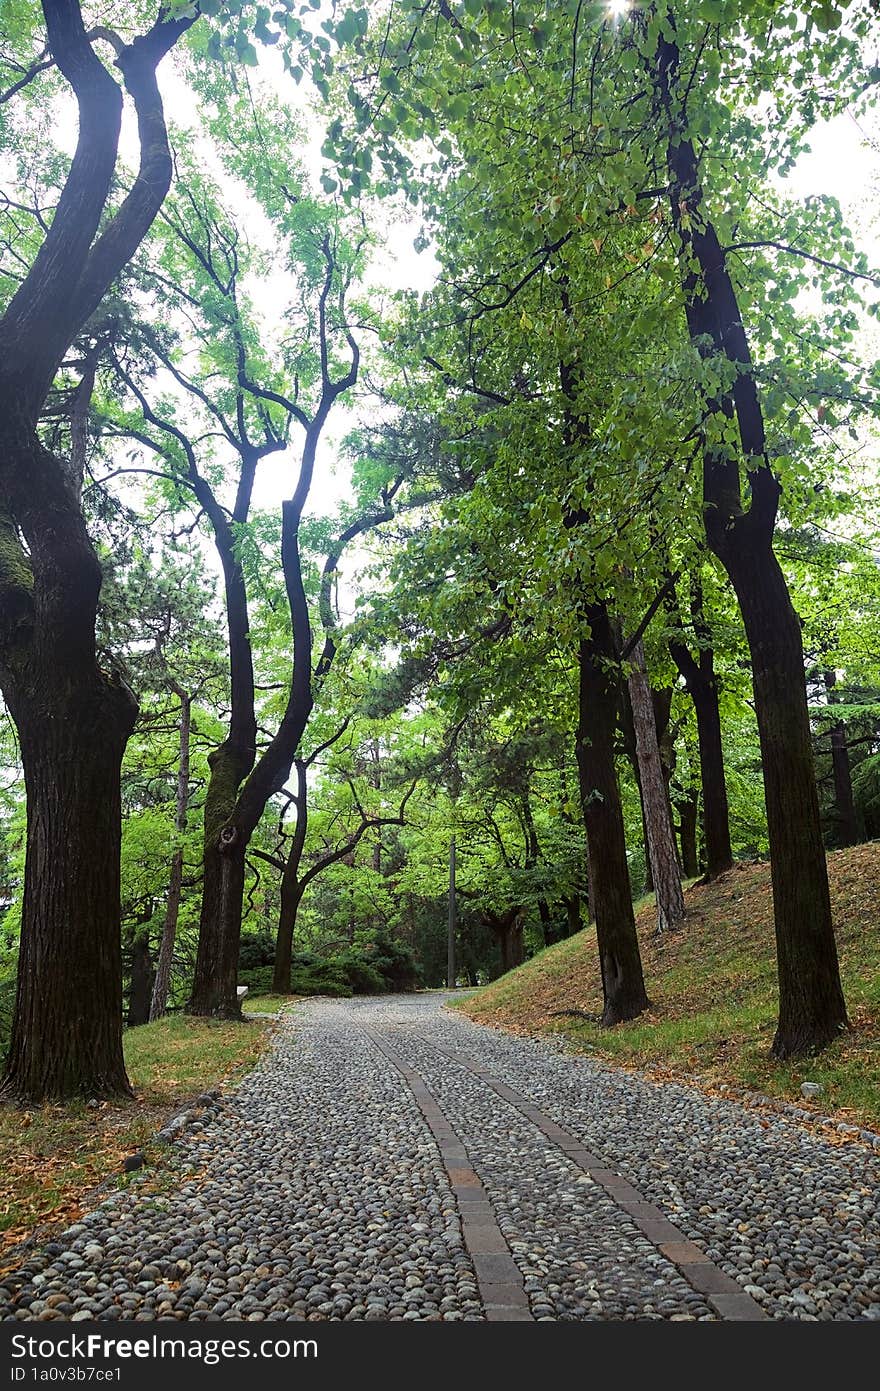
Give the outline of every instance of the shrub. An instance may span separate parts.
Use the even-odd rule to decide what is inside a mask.
[[[255,932],[244,932],[241,937],[239,952],[239,975],[246,971],[261,967],[271,967],[274,961],[275,951],[275,941],[272,932],[264,927]]]
[[[370,940],[323,957],[311,952],[299,952],[292,957],[291,989],[294,994],[309,995],[319,994],[345,997],[355,994],[381,994],[390,991],[408,991],[417,987],[418,972],[411,950],[381,933]],[[248,986],[252,995],[271,993],[273,970],[271,964],[257,963],[242,956],[240,960],[239,982]]]
[[[353,949],[335,955],[332,959],[345,976],[354,994],[384,994],[388,988],[386,980],[377,968],[376,963],[370,960],[368,956]]]
[[[419,983],[419,972],[413,953],[409,947],[380,931],[376,934],[370,953],[370,959],[373,966],[386,982],[385,989],[396,992],[404,992],[416,989]]]

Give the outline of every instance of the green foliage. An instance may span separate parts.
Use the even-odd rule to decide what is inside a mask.
[[[412,952],[385,934],[377,933],[364,936],[355,944],[327,955],[304,951],[295,953],[292,960],[291,990],[294,995],[325,995],[341,997],[359,994],[380,994],[392,991],[407,991],[416,988],[417,974]],[[255,996],[272,992],[272,967],[267,963],[242,965],[239,974],[239,983],[247,985]],[[240,959],[250,962],[256,953],[252,947]]]

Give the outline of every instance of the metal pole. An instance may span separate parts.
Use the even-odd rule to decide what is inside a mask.
[[[453,835],[450,839],[449,863],[448,937],[447,984],[451,990],[455,985],[455,945],[456,923],[456,844],[455,839]]]

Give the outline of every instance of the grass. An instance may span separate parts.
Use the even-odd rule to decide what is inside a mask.
[[[242,1002],[242,1011],[245,1016],[262,1013],[276,1013],[291,1003],[294,997],[289,995],[277,995],[268,993],[260,995],[247,995]]]
[[[172,1015],[157,1022],[126,1031],[123,1042],[128,1073],[136,1094],[134,1100],[91,1107],[84,1101],[23,1110],[9,1106],[0,1106],[0,1270],[5,1269],[13,1247],[37,1230],[44,1238],[53,1225],[75,1221],[89,1193],[101,1182],[116,1175],[121,1183],[122,1159],[140,1149],[149,1164],[160,1170],[168,1148],[154,1138],[156,1131],[200,1093],[231,1082],[254,1066],[267,1041],[269,1021],[254,1020],[245,1025]]]
[[[746,1088],[791,1101],[816,1112],[880,1131],[880,842],[828,854],[828,865],[838,948],[852,1031],[817,1056],[781,1064],[769,1055],[776,1023],[777,989],[769,865],[743,862],[712,885],[692,885],[687,891],[688,917],[680,930],[657,939],[651,899],[635,905],[643,963],[652,1008],[636,1020],[604,1030],[595,1021],[603,1003],[592,927],[542,952],[512,972],[455,1005],[473,1018],[523,1035],[562,1034],[573,1049],[593,1053],[621,1066],[642,1069],[660,1078],[685,1079],[713,1093],[724,1087]],[[804,1101],[799,1092],[803,1081],[821,1082],[824,1093],[814,1101]]]

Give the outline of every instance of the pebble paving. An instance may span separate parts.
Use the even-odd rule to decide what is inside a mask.
[[[551,1042],[513,1038],[444,1011],[442,994],[299,1003],[281,1019],[271,1048],[254,1071],[185,1130],[173,1146],[174,1186],[151,1192],[139,1177],[0,1280],[0,1320],[282,1320],[481,1321],[485,1319],[707,1321],[728,1317],[818,1321],[880,1319],[880,1155],[860,1141],[836,1146],[784,1115],[766,1114],[680,1085],[663,1085],[563,1051]]]

